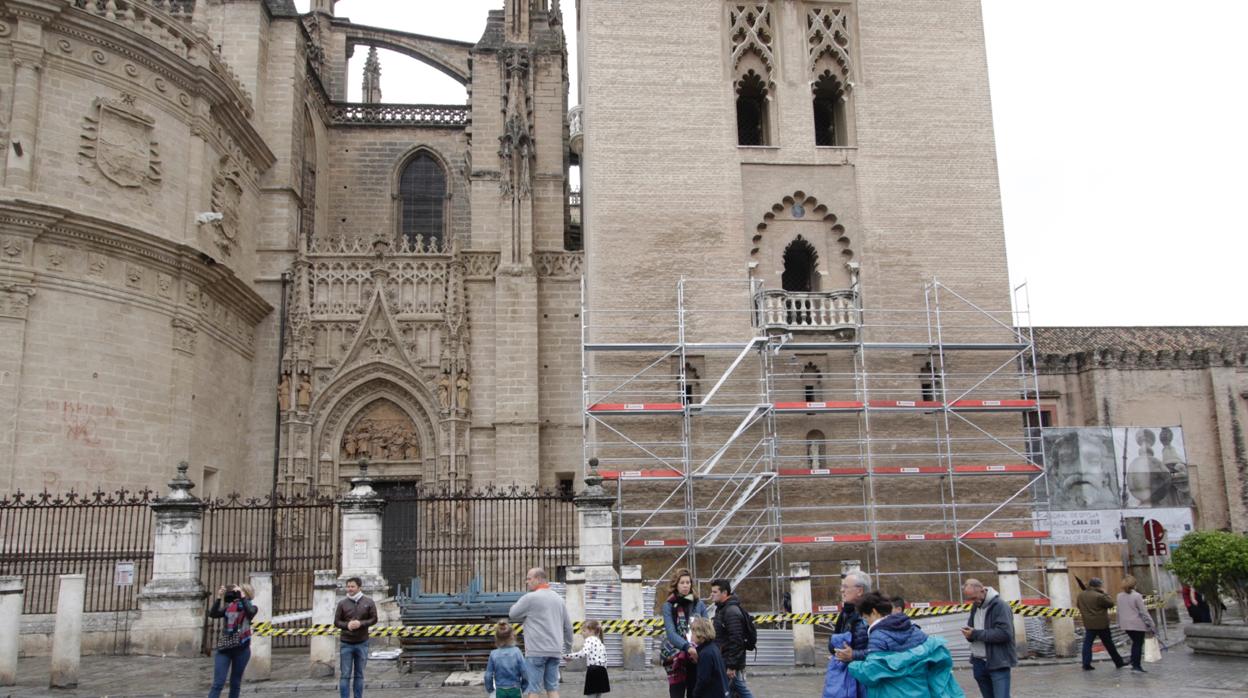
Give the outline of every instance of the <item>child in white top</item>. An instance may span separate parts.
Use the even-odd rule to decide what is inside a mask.
[[[604,693],[610,692],[609,678],[606,667],[606,654],[605,647],[602,641],[602,630],[599,622],[595,620],[589,620],[582,624],[582,633],[585,638],[583,648],[578,652],[566,655],[566,659],[585,658],[587,665],[584,695],[598,698]]]

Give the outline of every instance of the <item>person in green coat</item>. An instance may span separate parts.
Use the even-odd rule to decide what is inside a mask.
[[[858,606],[859,613],[869,625],[869,649],[864,659],[850,661],[848,668],[850,674],[864,687],[871,698],[916,698],[927,696],[934,698],[966,698],[952,674],[953,660],[943,638],[926,636],[904,616],[891,615],[893,609],[890,601],[877,593],[867,596]]]

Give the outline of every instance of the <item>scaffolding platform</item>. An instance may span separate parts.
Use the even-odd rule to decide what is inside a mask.
[[[898,309],[866,307],[857,288],[827,292],[837,303],[834,317],[817,315],[810,291],[791,295],[748,281],[680,279],[668,305],[649,308],[596,308],[582,303],[582,381],[585,458],[597,458],[602,476],[616,487],[614,519],[619,564],[640,564],[656,585],[684,567],[701,580],[724,578],[754,586],[752,597],[767,596],[777,609],[784,593],[788,559],[811,562],[817,603],[840,578],[839,559],[858,559],[889,590],[916,598],[952,597],[968,575],[993,573],[996,553],[1038,559],[1050,532],[1034,528],[1037,513],[1048,510],[1048,485],[1028,425],[1039,424],[1031,332],[1024,308],[988,309],[934,280],[922,286],[923,307]],[[1020,566],[1023,585],[1044,596],[1043,569]]]

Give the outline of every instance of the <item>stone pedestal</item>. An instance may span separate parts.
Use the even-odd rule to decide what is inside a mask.
[[[1072,605],[1068,576],[1067,560],[1063,557],[1057,557],[1046,562],[1046,583],[1052,608],[1071,609]],[[1075,656],[1074,618],[1052,618],[1052,627],[1056,655],[1060,657],[1070,657]]]
[[[598,459],[592,457],[587,464],[587,473],[584,479],[586,487],[574,500],[577,507],[579,529],[578,533],[580,561],[585,570],[585,578],[588,583],[614,583],[621,580],[614,567],[614,532],[611,511],[616,499],[601,486],[603,479],[597,472]]]
[[[353,577],[360,578],[365,595],[379,599],[388,593],[388,584],[381,572],[382,516],[386,501],[373,489],[368,472],[368,463],[364,459],[360,463],[360,475],[351,480],[352,489],[338,501],[342,517],[342,555],[338,585],[339,591],[344,591],[347,580]]]
[[[997,557],[996,561],[998,576],[998,591],[1004,600],[1008,602],[1020,602],[1022,599],[1021,584],[1018,572],[1018,563],[1016,557]],[[1017,654],[1021,657],[1027,655],[1027,641],[1024,617],[1016,614],[1013,618],[1015,641]]]
[[[314,578],[314,585],[312,597],[312,624],[317,625],[332,625],[337,601],[337,570],[316,570]],[[310,677],[315,678],[332,677],[338,664],[338,639],[334,636],[313,636],[310,641]]]
[[[622,620],[642,620],[644,616],[642,569],[640,565],[629,565],[620,567],[620,575],[622,590]],[[645,638],[625,635],[623,639],[623,667],[627,670],[641,670],[645,668]]]
[[[790,563],[790,598],[793,613],[813,613],[813,608],[810,574],[810,564],[806,562]],[[799,666],[811,666],[815,664],[814,626],[810,624],[793,624],[793,638],[795,658],[795,664]]]
[[[11,686],[16,684],[17,664],[20,646],[20,624],[23,606],[24,592],[23,578],[19,576],[1,576],[0,581],[0,686]]]
[[[251,657],[244,675],[247,682],[267,681],[271,678],[272,658],[272,637],[253,635],[251,641]],[[272,621],[273,615],[273,585],[271,572],[253,572],[250,576],[249,582],[255,594],[253,601],[257,608],[257,614],[253,620],[253,624]]]
[[[49,687],[54,688],[77,688],[81,654],[82,628],[85,593],[85,574],[73,574],[59,576],[58,598],[52,652]]]
[[[571,621],[575,624],[586,620],[586,572],[584,567],[575,566],[567,568],[566,572],[565,593],[565,604]],[[584,671],[586,663],[582,657],[568,661],[568,669],[572,671]],[[573,637],[573,651],[579,651],[584,643],[584,636],[578,631]]]
[[[196,657],[202,654],[206,593],[198,576],[202,541],[204,503],[189,492],[196,486],[186,476],[189,465],[185,461],[178,466],[178,474],[169,484],[169,493],[152,504],[155,521],[153,575],[138,596],[140,614],[130,633],[133,653],[142,655]]]

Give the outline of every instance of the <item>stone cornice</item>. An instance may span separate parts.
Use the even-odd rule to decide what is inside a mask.
[[[120,252],[125,256],[141,260],[155,268],[196,284],[238,313],[253,326],[272,312],[273,307],[224,265],[206,263],[200,251],[187,245],[173,242],[121,224],[30,201],[9,199],[0,201],[0,221],[22,221],[37,224],[42,232],[36,238],[41,242],[64,242]]]
[[[1067,354],[1037,354],[1036,359],[1036,369],[1039,374],[1072,374],[1098,369],[1129,370],[1195,370],[1219,367],[1248,368],[1248,352],[1232,347],[1211,347],[1197,350],[1163,350],[1153,351],[1129,349],[1106,348]]]

